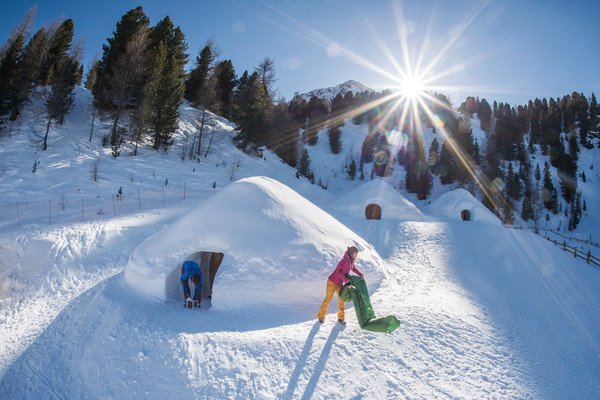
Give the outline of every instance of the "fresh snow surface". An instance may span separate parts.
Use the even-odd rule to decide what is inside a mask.
[[[99,121],[92,142],[87,141],[90,121],[85,113],[90,93],[78,88],[76,105],[63,126],[52,129],[49,152],[37,152],[28,145],[28,136],[43,124],[34,101],[18,124],[6,127],[12,138],[0,137],[0,193],[3,199],[0,220],[0,398],[5,399],[312,399],[458,399],[597,399],[600,388],[600,272],[530,232],[510,230],[493,223],[467,223],[438,213],[450,206],[449,200],[433,211],[402,190],[400,166],[385,181],[424,212],[424,219],[365,221],[364,216],[336,206],[352,199],[345,196],[365,183],[341,174],[346,155],[328,156],[326,138],[321,132],[318,145],[309,149],[317,177],[329,178],[327,191],[294,176],[294,171],[267,151],[262,158],[249,158],[232,145],[233,126],[211,114],[208,132],[215,132],[214,150],[199,162],[178,158],[184,144],[197,130],[200,113],[184,103],[173,150],[164,156],[142,146],[142,156],[131,157],[129,143],[117,160],[98,145],[99,135],[108,133],[110,120]],[[347,307],[347,327],[335,323],[335,299],[322,326],[314,318],[325,290],[325,278],[341,256],[349,238],[364,249],[357,262],[371,288],[371,299],[377,316],[396,315],[403,324],[390,335],[360,330],[352,307]],[[149,297],[131,286],[130,267],[139,259],[139,285],[143,285],[146,272],[156,271],[157,279],[188,254],[206,245],[228,251],[216,279],[212,308],[186,310],[177,302],[160,300],[158,284]],[[13,201],[33,202],[84,197],[97,203],[110,199],[122,185],[125,193],[158,193],[187,184],[186,200],[108,213],[95,213],[92,221],[65,207],[65,220],[49,222],[43,218],[28,224],[5,223]],[[344,150],[361,141],[368,128],[347,122],[343,129]],[[597,178],[590,152],[582,154],[590,174],[584,188],[597,194]],[[90,181],[89,168],[97,157],[101,159],[99,181]],[[435,184],[432,199],[437,199],[448,189]],[[254,222],[275,232],[262,232],[248,225]],[[37,173],[30,172],[34,160],[41,161]],[[211,221],[213,212],[227,227]],[[362,198],[356,195],[354,207],[362,207]]]
[[[497,226],[501,226],[501,221],[488,209],[478,200],[470,194],[467,190],[461,189],[455,189],[442,195],[428,205],[426,209],[429,214],[445,219],[454,220],[462,220],[461,213],[464,209],[470,212],[470,221],[482,222]]]

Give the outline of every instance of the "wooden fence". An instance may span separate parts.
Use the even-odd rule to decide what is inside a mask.
[[[547,240],[559,247],[564,251],[568,252],[576,258],[584,259],[587,264],[600,268],[600,259],[594,256],[591,251],[591,246],[598,247],[598,244],[591,241],[591,235],[588,241],[573,237],[568,237],[564,234],[546,229],[518,228],[512,228],[515,229],[530,231]],[[587,252],[583,249],[576,246],[571,246],[565,242],[567,239],[577,241],[588,245],[588,249]],[[561,239],[552,239],[547,233],[552,233],[558,235]],[[543,236],[541,232],[544,232]]]

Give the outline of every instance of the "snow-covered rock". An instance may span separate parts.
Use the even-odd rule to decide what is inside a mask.
[[[376,204],[380,206],[382,211],[382,219],[391,219],[405,221],[423,221],[424,217],[422,213],[413,203],[408,200],[386,182],[380,179],[376,179],[367,182],[340,198],[337,202],[335,206],[336,211],[342,212],[352,216],[365,217],[365,209],[370,204]]]
[[[301,94],[300,97],[308,101],[314,96],[330,101],[334,98],[339,94],[344,95],[349,92],[353,92],[354,95],[365,92],[374,92],[374,90],[368,87],[361,83],[354,80],[350,80],[340,84],[332,87],[316,89],[311,91],[307,93]]]
[[[461,220],[461,212],[466,209],[470,215],[470,221],[476,221],[498,226],[502,225],[499,219],[478,200],[467,191],[463,189],[455,189],[442,195],[428,205],[426,211],[430,214],[444,219],[457,220]]]
[[[322,298],[327,277],[348,246],[355,245],[361,250],[359,266],[367,275],[372,290],[383,279],[383,261],[371,245],[330,215],[282,183],[267,177],[253,177],[237,181],[208,199],[200,206],[152,236],[135,249],[131,255],[125,273],[126,282],[141,293],[158,298],[165,298],[165,280],[173,269],[191,255],[199,251],[224,252],[224,259],[217,273],[212,296],[230,308],[255,303],[269,303],[318,302]]]

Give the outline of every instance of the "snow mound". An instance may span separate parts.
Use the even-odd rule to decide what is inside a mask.
[[[126,282],[142,294],[164,299],[168,274],[191,255],[199,251],[222,252],[224,259],[216,275],[213,291],[213,307],[217,301],[229,308],[254,303],[291,303],[296,302],[317,304],[324,294],[326,279],[349,245],[356,245],[361,251],[358,267],[365,273],[372,290],[384,277],[384,263],[371,245],[330,215],[282,183],[267,177],[251,177],[233,183],[211,197],[197,208],[141,243],[130,256],[125,272]]]
[[[457,220],[462,220],[461,212],[466,209],[470,215],[470,221],[474,221],[481,222],[497,226],[502,226],[500,220],[478,200],[466,190],[462,189],[455,189],[442,195],[427,206],[427,212],[432,215],[446,219]]]
[[[370,204],[376,204],[381,207],[382,215],[382,219],[390,219],[406,221],[424,221],[424,216],[420,210],[411,202],[386,182],[380,179],[376,179],[365,183],[341,198],[334,207],[336,211],[342,212],[354,216],[358,216],[365,217],[365,209]]]

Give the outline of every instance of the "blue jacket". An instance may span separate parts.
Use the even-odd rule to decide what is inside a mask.
[[[193,300],[197,300],[200,301],[201,297],[201,291],[203,279],[199,264],[194,261],[188,260],[183,263],[181,270],[181,283],[183,288],[184,294],[184,298],[190,297],[190,290],[188,280],[195,276],[199,276],[200,280],[199,284],[195,286],[195,290]]]

